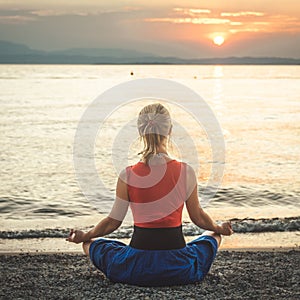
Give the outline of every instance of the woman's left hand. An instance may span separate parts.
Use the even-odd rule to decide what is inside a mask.
[[[228,236],[232,235],[234,233],[230,222],[229,221],[227,222],[223,222],[221,225],[217,226],[221,229],[217,232],[220,234]]]
[[[83,242],[88,241],[88,239],[86,237],[86,233],[82,231],[78,230],[71,229],[69,236],[66,240],[67,241],[72,242],[77,244]]]

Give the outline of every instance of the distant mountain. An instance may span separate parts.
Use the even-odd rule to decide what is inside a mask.
[[[134,58],[139,57],[139,58],[147,56],[155,56],[150,53],[139,52],[134,50],[121,49],[109,48],[72,48],[68,49],[59,51],[52,51],[51,54],[60,55],[84,56],[95,57],[101,57],[120,58]]]
[[[214,58],[190,59],[185,59],[174,57],[166,57],[156,56],[152,54],[131,50],[110,48],[74,48],[57,51],[43,51],[32,49],[25,45],[6,41],[0,41],[0,64],[188,64],[211,65],[217,64],[232,65],[243,65],[247,64],[252,65],[300,65],[300,59],[271,57],[236,57]]]
[[[23,44],[15,43],[7,41],[0,40],[0,57],[8,55],[25,55],[36,54],[40,54],[44,53],[42,51],[34,50]]]
[[[56,63],[54,62],[60,63],[66,60],[66,62],[75,63],[78,61],[78,63],[97,63],[98,61],[103,62],[107,61],[110,62],[126,60],[130,59],[135,60],[136,58],[140,59],[144,57],[150,57],[155,58],[156,56],[150,53],[141,52],[134,50],[107,48],[72,48],[63,50],[49,51],[43,51],[32,49],[25,45],[6,41],[0,40],[0,64],[6,61],[16,61],[16,63],[20,63],[24,57],[25,62],[33,60],[35,62]]]

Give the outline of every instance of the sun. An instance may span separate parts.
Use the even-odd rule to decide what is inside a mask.
[[[213,41],[215,45],[220,46],[224,43],[225,40],[223,36],[218,36],[214,37]]]

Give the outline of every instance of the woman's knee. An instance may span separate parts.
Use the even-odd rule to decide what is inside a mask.
[[[212,231],[206,231],[201,235],[206,235],[211,236],[215,238],[218,244],[218,248],[220,246],[222,239],[221,235]]]

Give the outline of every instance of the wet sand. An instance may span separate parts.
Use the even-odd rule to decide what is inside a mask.
[[[280,251],[222,251],[218,253],[215,261],[209,273],[203,281],[198,283],[184,286],[149,288],[132,286],[110,282],[104,275],[91,264],[88,258],[81,254],[62,253],[50,254],[30,254],[26,253],[16,254],[0,254],[1,282],[1,299],[101,299],[300,299],[300,250]]]
[[[223,237],[222,243],[220,249],[223,250],[254,250],[252,251],[270,250],[291,249],[300,250],[300,235],[299,231],[295,231],[291,232],[269,232],[240,234],[236,233],[229,237]],[[81,245],[67,242],[66,243],[65,238],[26,238],[12,239],[8,238],[2,239],[0,237],[0,254],[13,253],[17,254],[21,252],[26,253],[72,253],[82,254],[82,249]],[[126,244],[130,243],[130,238],[119,238],[115,235],[110,238],[116,238]],[[190,242],[198,236],[185,236],[186,242]]]

